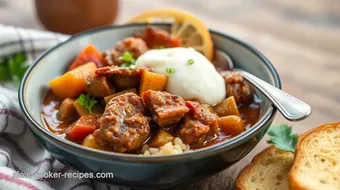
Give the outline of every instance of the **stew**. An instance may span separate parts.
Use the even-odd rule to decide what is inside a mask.
[[[229,64],[216,59],[211,62],[200,53],[191,48],[181,47],[181,41],[173,37],[165,31],[152,26],[147,26],[145,31],[119,41],[111,48],[100,54],[94,45],[90,45],[84,49],[69,67],[66,73],[50,81],[50,89],[42,104],[42,116],[47,128],[53,133],[58,136],[87,147],[106,151],[146,155],[165,155],[182,153],[208,146],[227,140],[241,133],[251,127],[259,120],[261,103],[252,87],[243,79],[242,75],[231,70],[226,70],[224,66]]]

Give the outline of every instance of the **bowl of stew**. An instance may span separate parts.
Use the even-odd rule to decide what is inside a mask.
[[[107,183],[134,188],[164,188],[192,182],[206,178],[226,169],[247,155],[263,137],[275,117],[276,110],[264,96],[244,80],[241,74],[233,71],[233,67],[244,69],[276,87],[281,88],[279,76],[273,66],[260,52],[243,42],[223,33],[210,30],[215,50],[219,49],[229,55],[235,65],[216,59],[209,60],[201,52],[189,47],[181,47],[180,43],[168,34],[170,27],[165,24],[150,25],[144,24],[129,24],[118,26],[110,26],[87,31],[74,36],[43,53],[32,65],[26,73],[19,89],[19,101],[24,117],[37,140],[55,158],[81,172],[108,172],[113,174],[112,178],[96,179]]]

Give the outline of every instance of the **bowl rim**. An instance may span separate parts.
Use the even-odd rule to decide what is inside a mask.
[[[257,123],[249,129],[242,133],[230,139],[208,147],[200,148],[200,149],[182,154],[163,156],[143,156],[132,154],[110,152],[89,148],[73,142],[61,138],[51,133],[45,126],[40,124],[31,113],[26,102],[27,98],[24,96],[28,81],[35,68],[46,56],[72,41],[96,33],[109,30],[114,30],[118,28],[122,28],[139,27],[149,25],[146,23],[132,23],[134,24],[114,25],[106,26],[85,31],[73,36],[62,42],[43,52],[39,57],[35,59],[26,72],[21,82],[18,93],[19,104],[25,120],[31,124],[29,126],[31,130],[61,146],[67,151],[75,151],[82,156],[104,160],[123,160],[129,162],[165,162],[196,158],[208,156],[223,151],[228,148],[241,144],[246,140],[256,135],[258,131],[265,127],[270,120],[276,113],[277,109],[271,104]],[[227,34],[210,29],[209,31],[214,35],[216,35],[234,42],[247,49],[263,62],[269,71],[274,81],[274,86],[281,89],[281,82],[278,74],[276,70],[269,60],[265,56],[252,46],[238,39]],[[151,24],[157,26],[165,26],[168,24]]]

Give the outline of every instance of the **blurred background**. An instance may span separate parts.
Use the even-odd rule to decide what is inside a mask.
[[[131,0],[82,0],[70,5],[69,0],[0,0],[0,24],[10,25],[45,30],[46,27],[55,31],[66,31],[72,33],[76,33],[67,22],[74,23],[73,27],[79,27],[89,24],[96,23],[100,25],[114,23],[119,24],[145,10],[161,8],[177,8],[191,13],[199,17],[208,27],[234,36],[250,44],[262,52],[275,66],[280,75],[284,90],[310,104],[313,109],[312,115],[304,121],[293,123],[288,122],[279,113],[274,122],[275,124],[286,123],[292,124],[296,132],[301,133],[320,124],[339,120],[340,102],[340,76],[340,0],[310,0],[306,1],[286,0],[185,0],[178,1],[172,0],[145,0],[141,1]],[[254,154],[263,148],[265,141],[242,161],[248,164]],[[81,21],[76,21],[66,14],[73,14],[80,15]],[[58,19],[50,17],[51,13],[60,14]],[[64,20],[65,17],[70,19]]]

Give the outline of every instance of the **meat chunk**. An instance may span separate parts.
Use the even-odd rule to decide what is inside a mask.
[[[126,67],[108,66],[110,67],[105,67],[97,69],[96,72],[97,75],[107,75],[111,76],[112,79],[116,87],[117,87],[123,90],[137,87],[138,86],[140,82],[141,76],[144,70],[150,71],[152,69],[145,67],[138,67],[135,69],[131,69]]]
[[[137,90],[134,88],[130,88],[132,89],[129,89],[117,92],[117,93],[104,97],[104,100],[106,104],[113,98],[120,95],[127,93],[131,93],[129,92],[136,94],[137,94]]]
[[[136,150],[142,146],[149,136],[150,132],[150,128],[149,124],[150,118],[145,116],[146,110],[139,96],[133,93],[125,93],[125,94],[115,97],[110,100],[106,106],[104,113],[100,121],[100,128],[94,132],[94,136],[98,144],[103,147],[109,148],[115,152],[128,152]]]
[[[145,39],[144,40],[149,48],[156,48],[163,47],[167,48],[178,47],[182,44],[181,43],[180,39],[170,35],[167,31],[163,30],[153,26],[147,26],[144,31],[145,32],[134,35],[143,39]]]
[[[153,120],[161,127],[164,127],[178,123],[184,115],[184,114],[188,112],[189,110],[190,109],[185,106],[185,102],[181,97],[164,92],[158,91],[149,90],[144,92],[143,92],[141,97],[142,97],[143,102],[150,111],[152,115]]]
[[[210,128],[209,126],[202,123],[198,120],[196,120],[189,116],[185,116],[185,118],[183,124],[182,124],[178,133],[183,142],[190,145],[195,143],[198,144],[203,144],[206,138],[206,134],[209,132]]]
[[[143,72],[145,70],[149,71],[153,70],[147,67],[137,67],[136,69],[132,69],[127,67],[109,66],[106,67],[103,67],[96,70],[95,73],[98,75],[114,75],[131,76],[140,76]]]
[[[251,103],[253,100],[254,91],[244,79],[242,75],[240,73],[236,72],[227,72],[226,74],[225,72],[224,78],[226,82],[227,88],[227,96],[234,96],[237,104],[238,103],[248,104]]]
[[[74,142],[82,142],[86,136],[93,133],[95,130],[99,128],[99,124],[98,120],[100,116],[101,115],[95,115],[91,114],[93,115],[86,115],[81,117],[68,128],[66,130],[65,135],[66,133],[66,138]]]
[[[73,104],[75,100],[70,98],[65,98],[67,99],[64,99],[59,108],[57,115],[58,120],[63,121],[71,121],[71,122],[75,120],[76,113],[75,106],[74,108]]]
[[[105,76],[98,76],[95,74],[94,74],[86,78],[86,89],[89,95],[93,97],[95,97],[102,98],[111,94],[115,93],[115,89],[114,88],[109,82],[108,78]]]
[[[123,63],[125,62],[119,58],[123,55],[123,53],[127,51],[131,53],[134,59],[135,58],[136,59],[141,55],[149,49],[143,39],[139,38],[132,37],[128,37],[121,41],[118,41],[113,48],[106,50],[103,55],[104,59],[104,63],[107,65],[119,65]]]
[[[203,144],[206,139],[210,136],[213,136],[217,134],[218,130],[218,116],[215,114],[210,112],[208,108],[206,107],[201,105],[200,103],[191,101],[186,101],[186,105],[190,110],[186,115],[184,119],[184,123],[180,126],[178,133],[179,136],[185,144]]]
[[[140,83],[141,77],[137,76],[129,76],[115,75],[111,77],[115,85],[116,86],[122,90],[124,90],[138,87],[139,83]]]

